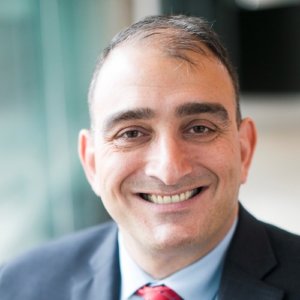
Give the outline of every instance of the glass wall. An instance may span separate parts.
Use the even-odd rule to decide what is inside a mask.
[[[87,0],[83,1],[71,0],[1,0],[0,5],[0,164],[0,262],[28,248],[45,240],[109,219],[100,202],[92,192],[86,181],[77,156],[77,134],[80,129],[89,126],[89,120],[86,99],[89,81],[99,52],[115,33],[131,22],[132,1]]]

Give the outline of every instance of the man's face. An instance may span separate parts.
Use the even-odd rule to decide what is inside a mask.
[[[103,66],[95,86],[93,114],[93,132],[82,131],[80,139],[80,151],[83,164],[89,180],[96,194],[100,196],[108,212],[117,223],[129,247],[141,247],[146,251],[196,248],[205,253],[215,246],[226,233],[232,224],[237,212],[237,199],[240,184],[245,181],[255,141],[254,127],[250,119],[244,120],[239,128],[236,121],[235,95],[232,83],[224,66],[211,56],[191,54],[196,65],[192,66],[181,60],[173,58],[154,48],[124,46],[114,49]]]

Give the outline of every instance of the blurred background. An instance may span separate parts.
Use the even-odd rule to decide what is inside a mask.
[[[300,191],[299,186],[300,176],[300,1],[294,0],[98,0],[0,0],[0,221],[0,263],[35,245],[108,219],[107,213],[88,185],[77,157],[77,136],[79,129],[90,126],[86,102],[88,86],[97,57],[113,35],[125,26],[147,15],[179,13],[201,16],[212,22],[215,29],[221,36],[240,74],[242,111],[244,115],[251,115],[255,120],[260,133],[258,148],[248,183],[242,187],[241,202],[257,217],[300,234]]]

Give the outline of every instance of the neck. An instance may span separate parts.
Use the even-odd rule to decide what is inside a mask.
[[[146,255],[149,257],[145,260],[145,256],[141,259],[137,256],[134,257],[137,263],[141,268],[155,279],[158,280],[164,279],[198,260],[206,254],[196,255],[191,251],[186,250],[184,251],[177,251],[177,253],[168,254],[160,253],[153,253]]]
[[[177,245],[177,247],[148,247],[144,245],[137,244],[135,240],[129,235],[122,231],[122,235],[124,239],[124,245],[128,253],[138,266],[156,280],[161,280],[190,265],[203,257],[211,251],[221,242],[228,232],[233,224],[234,220],[229,227],[224,228],[224,232],[212,240],[214,241],[204,243],[205,245],[191,243],[184,245]]]

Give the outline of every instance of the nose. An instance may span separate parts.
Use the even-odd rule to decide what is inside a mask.
[[[154,143],[150,148],[147,159],[147,163],[145,168],[145,172],[147,176],[154,177],[158,179],[166,185],[174,185],[179,183],[180,179],[192,172],[192,163],[187,150],[182,141],[173,137],[162,137]]]

